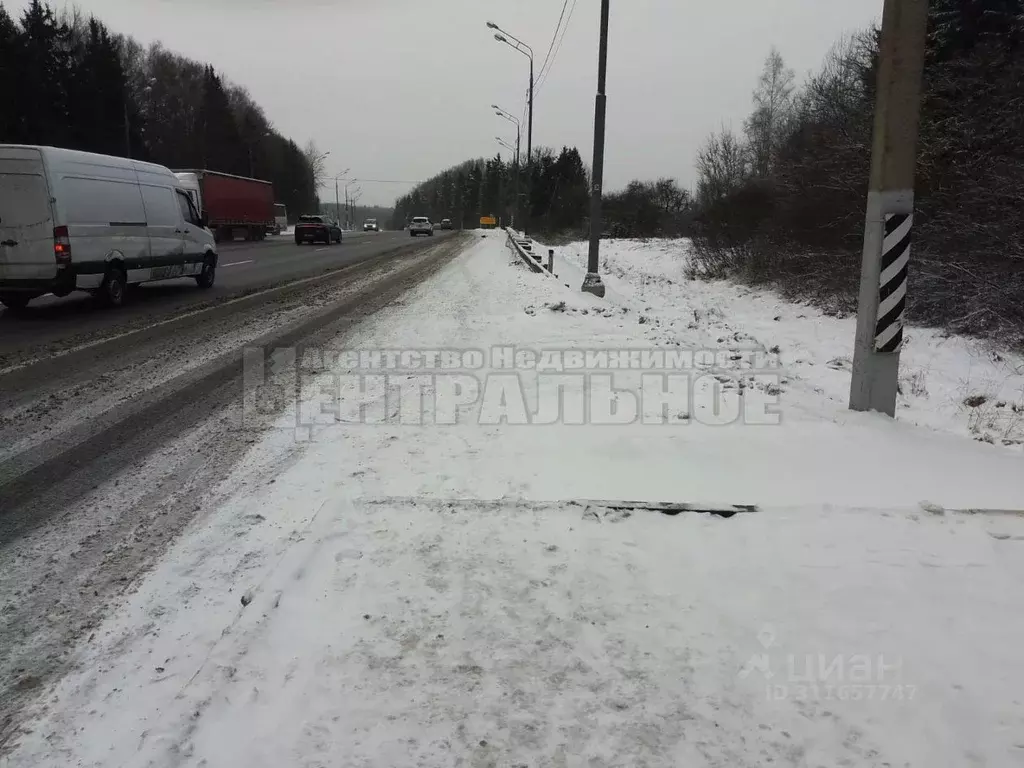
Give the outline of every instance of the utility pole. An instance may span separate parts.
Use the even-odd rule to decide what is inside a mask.
[[[534,93],[534,62],[531,54],[530,59],[530,76],[528,106],[528,124],[527,171],[528,175],[527,184],[527,207],[526,214],[523,218],[524,236],[529,236],[532,214],[533,186],[534,186],[533,171],[532,140]]]
[[[858,411],[874,410],[895,416],[900,348],[902,344],[914,202],[916,152],[927,21],[927,0],[885,0],[880,48],[870,182],[867,200],[859,304],[849,408]]]
[[[527,183],[527,211],[523,218],[523,232],[525,236],[529,234],[532,204],[533,182],[532,131],[533,127],[534,86],[534,56],[533,49],[521,40],[506,32],[493,22],[487,22],[487,27],[496,30],[495,39],[508,45],[518,52],[528,57],[530,62],[530,74],[528,98],[528,112]]]
[[[520,148],[521,134],[517,131],[517,139],[515,155],[514,189],[513,226],[517,226],[519,222],[520,206]]]
[[[602,207],[604,155],[606,116],[606,81],[610,0],[601,0],[601,22],[599,52],[598,83],[595,104],[594,155],[593,161],[590,218],[590,237],[588,261],[588,269],[581,290],[599,297],[605,297],[605,287],[598,272],[599,264],[600,238],[602,227]]]

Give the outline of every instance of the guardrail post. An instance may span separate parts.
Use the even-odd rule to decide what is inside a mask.
[[[553,274],[554,249],[549,249],[548,254],[548,260],[547,269],[549,273]]]

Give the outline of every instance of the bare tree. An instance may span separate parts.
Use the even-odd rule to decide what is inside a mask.
[[[328,176],[326,159],[327,153],[321,152],[314,140],[310,139],[303,151],[307,161],[315,186],[317,190],[324,186]]]
[[[744,125],[752,158],[753,174],[763,178],[771,174],[777,153],[790,127],[793,113],[794,71],[786,67],[780,52],[773,47],[766,60],[756,89],[753,94],[754,110]]]
[[[871,33],[862,32],[845,36],[831,47],[820,70],[809,78],[801,94],[795,98],[796,110],[799,114],[798,122],[830,126],[841,129],[857,121],[864,111],[867,98],[866,85],[870,80],[869,70],[872,64],[874,46]]]
[[[732,131],[723,127],[719,133],[710,135],[698,152],[696,165],[699,177],[697,194],[701,205],[705,206],[726,196],[740,187],[749,175],[749,153],[747,148]]]

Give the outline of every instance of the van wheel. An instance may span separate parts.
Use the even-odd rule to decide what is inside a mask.
[[[209,289],[214,285],[216,273],[216,268],[212,261],[208,260],[204,262],[200,275],[195,278],[198,286],[202,289]]]
[[[124,304],[127,288],[127,277],[123,269],[119,267],[110,267],[107,272],[101,285],[95,295],[105,305],[111,307],[119,307]]]
[[[20,310],[24,309],[33,297],[28,294],[13,293],[0,294],[0,302],[6,307],[12,310]]]

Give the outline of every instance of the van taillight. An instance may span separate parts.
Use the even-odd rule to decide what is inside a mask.
[[[70,264],[72,256],[70,240],[67,226],[61,226],[54,229],[54,247],[55,259],[58,264]]]

